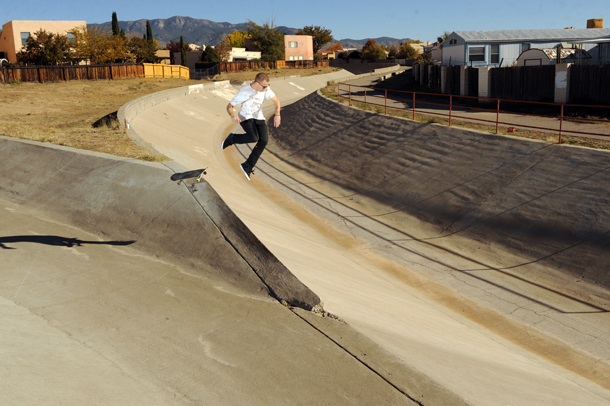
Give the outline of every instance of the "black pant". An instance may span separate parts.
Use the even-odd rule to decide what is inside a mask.
[[[246,134],[233,134],[232,137],[231,144],[243,144],[257,142],[246,162],[248,164],[253,168],[256,164],[260,156],[268,143],[268,130],[265,120],[248,119],[240,123]]]

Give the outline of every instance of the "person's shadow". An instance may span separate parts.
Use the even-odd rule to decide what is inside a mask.
[[[98,245],[104,245],[125,246],[133,244],[136,241],[85,241],[74,238],[68,238],[59,236],[39,235],[27,235],[23,236],[14,236],[0,237],[0,248],[7,249],[16,249],[5,244],[21,243],[25,242],[42,244],[46,245],[66,247],[82,246],[83,244]]]

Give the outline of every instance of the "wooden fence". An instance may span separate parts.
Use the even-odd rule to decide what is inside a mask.
[[[12,81],[27,82],[37,82],[42,83],[77,80],[109,80],[131,78],[189,78],[189,69],[181,66],[157,64],[110,64],[106,65],[85,65],[63,66],[45,66],[23,67],[4,68],[0,69],[0,83],[8,83]]]
[[[491,69],[489,81],[490,90],[489,97],[510,100],[534,101],[539,102],[553,102],[555,94],[555,65],[541,66],[520,66]]]
[[[45,66],[23,67],[4,68],[0,69],[0,83],[7,83],[11,81],[28,82],[38,82],[42,83],[62,81],[81,80],[109,80],[134,77],[144,77],[144,69],[143,65],[135,64],[110,64],[108,65],[86,65],[64,66]]]
[[[570,67],[569,81],[569,96],[572,103],[598,104],[605,105],[610,105],[610,65],[574,65]]]
[[[328,59],[321,61],[277,61],[273,62],[253,61],[225,62],[220,64],[220,69],[221,73],[234,72],[257,69],[270,69],[293,68],[297,69],[302,68],[307,68],[328,67],[329,65]]]
[[[519,66],[500,68],[424,65],[414,65],[413,70],[418,83],[436,92],[447,94],[508,100],[550,103],[592,104],[597,105],[610,105],[610,65],[579,65],[573,64],[569,66],[563,65]],[[478,77],[484,75],[481,82]],[[566,81],[565,71],[568,76]]]
[[[144,77],[149,78],[176,78],[189,79],[190,75],[189,68],[179,65],[155,64],[143,63],[144,71]]]

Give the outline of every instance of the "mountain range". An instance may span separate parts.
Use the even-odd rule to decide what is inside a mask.
[[[170,41],[179,41],[181,35],[186,43],[201,45],[217,45],[225,35],[229,34],[236,30],[247,31],[248,23],[233,24],[228,22],[216,22],[208,20],[181,16],[175,16],[167,19],[153,19],[149,20],[143,19],[135,21],[119,21],[119,27],[126,32],[127,37],[146,35],[146,21],[150,21],[154,38],[163,46]],[[341,43],[344,48],[360,48],[367,42],[369,38],[359,40],[353,39],[346,39],[335,41]],[[399,39],[387,37],[373,38],[379,45],[388,45],[411,40],[407,38]],[[295,34],[298,29],[284,26],[277,27],[282,33],[290,35]],[[99,27],[111,29],[111,21],[99,24],[89,24],[89,26],[95,25]]]

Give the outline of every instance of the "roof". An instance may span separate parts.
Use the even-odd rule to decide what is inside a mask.
[[[578,58],[583,59],[590,59],[593,57],[585,50],[581,50],[569,48],[564,48],[566,49],[561,49],[561,60],[570,59],[574,59]],[[557,59],[557,48],[548,48],[542,49],[536,48],[532,48],[532,49],[525,51],[520,55],[518,59],[522,56],[527,53],[531,53],[534,51],[541,51],[551,60]],[[577,54],[580,53],[580,55]]]
[[[519,30],[460,31],[453,32],[467,42],[512,41],[519,41],[570,40],[581,40],[590,39],[607,36],[610,36],[610,28],[599,28],[595,29],[541,29]]]

